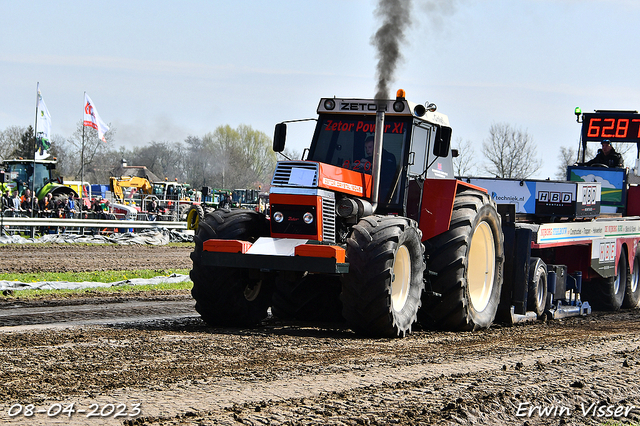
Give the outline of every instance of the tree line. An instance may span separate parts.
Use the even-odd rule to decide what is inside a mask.
[[[240,125],[236,128],[221,126],[203,136],[189,136],[182,142],[152,141],[143,146],[128,149],[124,147],[114,148],[116,131],[112,125],[105,135],[106,143],[99,139],[97,131],[78,122],[75,132],[67,138],[60,135],[53,135],[49,152],[58,162],[56,172],[66,180],[80,180],[81,174],[89,183],[108,184],[110,176],[116,176],[124,159],[128,165],[145,166],[159,177],[190,184],[194,189],[206,186],[225,189],[246,188],[251,189],[266,188],[270,183],[276,165],[276,153],[272,151],[271,138],[264,133],[253,129],[247,125]],[[35,150],[35,140],[32,127],[11,126],[0,132],[0,158],[33,158]]]

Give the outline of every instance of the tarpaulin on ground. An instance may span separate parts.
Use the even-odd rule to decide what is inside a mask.
[[[193,242],[193,235],[165,228],[153,228],[134,233],[129,232],[125,233],[116,233],[108,235],[86,235],[62,233],[63,234],[48,234],[38,238],[27,238],[16,235],[4,235],[0,236],[0,244],[50,243],[107,243],[129,245],[137,244],[144,245],[165,245],[171,242]]]
[[[79,289],[105,287],[112,287],[124,285],[154,285],[164,283],[177,283],[191,280],[189,275],[175,274],[168,276],[159,276],[147,279],[139,278],[131,279],[108,283],[96,282],[78,282],[56,281],[42,281],[30,283],[26,283],[17,281],[6,281],[0,280],[0,291],[13,290],[39,289],[44,290],[73,289]]]

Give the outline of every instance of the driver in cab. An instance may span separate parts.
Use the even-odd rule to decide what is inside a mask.
[[[380,185],[379,200],[386,200],[392,185],[396,171],[396,157],[390,152],[383,148],[382,153],[381,167],[380,174]],[[374,135],[369,135],[364,140],[365,158],[361,159],[357,167],[368,174],[372,174],[372,168],[374,145]]]
[[[601,166],[605,166],[611,168],[620,168],[624,167],[624,162],[621,154],[615,151],[615,150],[611,145],[610,140],[606,139],[601,141],[601,149],[599,149],[597,155],[591,160],[585,163],[586,166],[592,166],[596,167]]]
[[[372,172],[372,168],[374,144],[374,135],[366,136],[365,142],[364,140],[365,157],[360,160],[358,167],[364,169],[365,172],[369,174]],[[383,149],[382,156],[382,161],[381,170],[384,172],[391,172],[391,176],[395,173],[396,165],[396,160],[394,155],[387,150]]]

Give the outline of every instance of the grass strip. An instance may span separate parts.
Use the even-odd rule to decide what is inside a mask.
[[[176,283],[162,283],[154,285],[121,285],[110,287],[99,287],[95,288],[46,290],[34,289],[17,290],[7,291],[0,293],[0,301],[9,301],[15,299],[27,300],[44,299],[62,299],[83,296],[93,296],[121,294],[129,293],[154,292],[163,292],[186,291],[191,289],[194,284],[190,281]]]
[[[140,278],[146,279],[161,276],[169,276],[173,274],[189,275],[189,269],[172,269],[170,270],[151,270],[117,271],[72,272],[62,273],[53,272],[12,274],[0,274],[0,280],[33,283],[46,281],[89,282],[102,282],[106,283],[122,281],[129,279]],[[59,289],[55,290],[47,289],[30,289],[6,291],[0,294],[0,301],[17,298],[26,299],[53,298],[63,298],[81,295],[87,295],[157,291],[167,291],[190,290],[193,285],[191,280],[179,283],[163,283],[152,285],[121,285],[110,287],[103,287],[79,289]]]
[[[164,269],[147,269],[145,270],[117,271],[66,272],[49,272],[27,273],[0,274],[0,281],[15,281],[27,283],[33,283],[45,281],[90,282],[103,282],[107,283],[136,278],[152,278],[158,276],[169,276],[174,273],[188,276],[190,269],[172,269],[168,270]]]

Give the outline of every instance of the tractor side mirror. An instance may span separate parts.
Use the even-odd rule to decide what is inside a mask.
[[[433,151],[433,155],[440,157],[447,157],[449,153],[452,130],[450,127],[441,127],[443,126],[437,128],[436,138]]]
[[[281,152],[284,150],[285,144],[287,127],[285,123],[278,123],[275,127],[273,142],[273,152]]]

